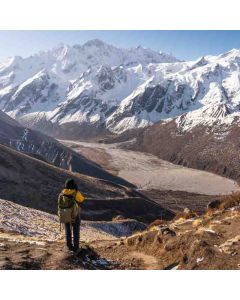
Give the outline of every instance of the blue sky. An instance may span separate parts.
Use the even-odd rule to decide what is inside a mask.
[[[77,44],[81,44],[90,39],[98,38],[117,46],[124,47],[135,47],[139,45],[151,48],[155,50],[171,53],[176,57],[183,60],[187,60],[196,59],[201,56],[209,54],[219,54],[227,51],[233,48],[240,48],[240,31],[81,31],[77,30],[75,31],[0,31],[0,62],[7,57],[15,55],[19,55],[25,57],[35,53],[41,50],[46,50],[55,46],[60,43]]]

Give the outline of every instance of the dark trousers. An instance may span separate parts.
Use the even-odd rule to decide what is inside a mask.
[[[79,249],[80,231],[80,226],[81,220],[79,215],[76,219],[77,220],[73,223],[66,223],[65,226],[65,236],[67,247],[71,250],[77,250]],[[73,236],[73,240],[72,238]]]

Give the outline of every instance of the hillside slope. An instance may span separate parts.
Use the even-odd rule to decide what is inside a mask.
[[[99,222],[81,221],[81,245],[85,252],[79,258],[65,249],[64,242],[64,231],[60,230],[57,216],[53,215],[37,210],[18,205],[10,201],[0,199],[0,269],[106,269],[113,268],[110,262],[104,260],[91,248],[85,243],[94,243],[98,241],[112,241],[123,236],[128,236],[137,231],[145,229],[145,225],[134,220],[128,220],[109,222]]]
[[[106,182],[95,178],[82,175],[58,168],[54,166],[4,146],[0,144],[0,196],[6,199],[15,201],[17,203],[27,206],[50,212],[56,212],[56,197],[63,187],[65,180],[70,177],[74,178],[78,183],[80,188],[85,195],[91,198],[98,197],[125,197],[127,191],[123,187]]]
[[[19,151],[24,152],[44,160],[58,167],[66,169],[74,172],[78,172],[86,175],[111,181],[115,183],[124,185],[129,187],[133,187],[133,185],[122,179],[107,172],[98,165],[90,160],[66,147],[61,144],[56,140],[38,131],[32,130],[21,125],[7,115],[0,111],[0,143],[13,148]]]
[[[210,127],[202,126],[198,126],[192,129],[191,131],[183,132],[177,126],[174,120],[168,123],[160,122],[155,124],[147,128],[131,132],[127,132],[120,136],[114,139],[110,139],[109,142],[115,142],[121,140],[131,140],[133,141],[126,146],[130,149],[152,153],[165,160],[188,167],[198,169],[209,171],[220,175],[240,181],[240,156],[239,152],[240,142],[239,138],[240,134],[240,129],[238,125],[233,125],[223,137],[223,131],[217,132],[212,132]]]
[[[103,258],[113,260],[118,259],[120,269],[125,267],[127,264],[130,269],[193,270],[240,270],[240,218],[239,195],[238,196],[238,204],[237,202],[228,208],[222,209],[215,209],[202,216],[197,216],[187,217],[183,215],[175,220],[166,223],[159,221],[146,230],[135,234],[127,238],[123,238],[118,242],[113,242],[110,247],[106,245],[100,245],[95,249]]]
[[[168,219],[175,215],[169,210],[165,210],[162,206],[147,200],[145,196],[135,195],[134,190],[111,182],[64,170],[14,150],[5,146],[0,145],[0,195],[3,199],[10,200],[22,205],[33,208],[52,213],[57,213],[57,196],[62,189],[67,178],[74,178],[78,184],[79,188],[88,199],[82,206],[83,210],[83,218],[93,220],[110,220],[115,216],[120,214],[124,216],[138,219],[151,221],[161,215],[165,216]]]
[[[203,216],[198,216],[193,212],[185,212],[170,221],[157,220],[148,227],[141,223],[134,220],[119,220],[107,222],[82,222],[81,235],[81,251],[78,255],[66,250],[63,239],[63,232],[60,233],[56,216],[20,206],[9,201],[0,200],[0,269],[110,269],[179,270],[227,269],[240,270],[239,262],[240,236],[240,219],[239,194],[229,198],[225,202],[221,202],[220,206],[210,209]]]

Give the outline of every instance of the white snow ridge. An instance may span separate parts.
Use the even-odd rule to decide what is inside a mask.
[[[73,122],[80,125],[84,123],[93,126],[102,126],[113,132],[120,133],[126,130],[138,127],[144,127],[161,120],[170,120],[176,117],[176,123],[182,131],[190,131],[194,126],[203,125],[216,127],[224,125],[225,129],[234,124],[239,124],[240,110],[240,50],[234,49],[224,54],[217,56],[206,56],[194,61],[182,62],[167,54],[140,47],[129,49],[123,49],[107,44],[98,39],[89,41],[82,45],[69,46],[64,44],[48,51],[39,53],[27,58],[15,57],[9,59],[0,65],[0,109],[17,119],[27,126],[42,129],[46,123],[60,125]]]

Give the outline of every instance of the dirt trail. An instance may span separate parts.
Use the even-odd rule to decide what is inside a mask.
[[[101,259],[95,251],[84,243],[82,245],[82,249],[80,253],[76,254],[67,250],[63,242],[32,243],[31,240],[23,242],[19,240],[17,235],[10,233],[8,237],[0,238],[0,269],[10,270],[11,269],[30,269],[59,270],[82,269],[80,270],[89,269],[111,269],[112,267],[110,263],[106,260]]]
[[[183,191],[195,193],[211,195],[228,194],[240,190],[239,185],[235,181],[207,172],[172,164],[172,163],[162,160],[155,156],[150,154],[121,149],[119,144],[105,144],[81,142],[61,140],[60,142],[76,151],[81,153],[116,174],[143,189],[169,190],[178,191]]]
[[[126,268],[118,265],[117,258],[109,261],[108,258],[104,258],[96,251],[100,247],[110,247],[118,242],[120,238],[132,235],[136,231],[140,231],[145,229],[146,225],[137,221],[129,219],[109,221],[82,221],[81,225],[80,240],[81,252],[77,255],[67,249],[65,245],[64,236],[64,230],[59,231],[59,226],[58,217],[41,211],[22,206],[10,201],[0,199],[0,269],[91,269],[107,269]]]
[[[130,257],[132,257],[136,259],[139,259],[143,261],[145,271],[146,270],[159,270],[159,265],[157,259],[153,256],[142,253],[143,252],[137,252],[135,251],[130,254]]]
[[[63,242],[58,242],[32,243],[30,241],[20,242],[19,243],[18,236],[11,232],[8,237],[0,238],[0,269],[5,270],[71,270],[75,269],[82,270],[100,270],[123,269],[129,269],[127,261],[134,261],[134,269],[151,270],[155,270],[159,269],[159,264],[157,259],[153,256],[136,251],[126,253],[127,257],[123,261],[119,261],[118,258],[109,260],[102,257],[98,252],[99,245],[108,248],[113,246],[117,242],[105,241],[95,241],[96,245],[94,247],[90,246],[85,243],[82,244],[80,253],[76,254],[67,250]]]

